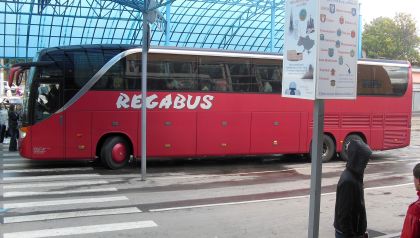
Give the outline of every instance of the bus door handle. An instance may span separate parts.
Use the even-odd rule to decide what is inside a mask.
[[[59,124],[62,125],[63,125],[63,115],[60,115],[59,118]]]

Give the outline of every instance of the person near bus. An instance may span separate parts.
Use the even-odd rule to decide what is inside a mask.
[[[368,237],[367,230],[367,221],[364,197],[363,182],[364,171],[366,167],[372,152],[368,145],[360,140],[352,140],[347,144],[345,145],[348,155],[346,167],[341,175],[337,186],[335,210],[334,225],[336,238],[346,238],[350,237],[355,238],[359,238]]]
[[[4,103],[0,104],[0,143],[3,143],[6,135],[6,131],[8,130],[8,112],[4,104],[2,104]]]
[[[414,183],[418,198],[416,201],[409,205],[405,218],[402,231],[401,234],[401,238],[416,238],[420,237],[420,163],[419,163],[414,167],[413,171]]]
[[[10,137],[9,151],[17,151],[17,147],[18,131],[18,115],[16,111],[15,110],[15,105],[12,104],[10,107],[8,115],[8,121]]]

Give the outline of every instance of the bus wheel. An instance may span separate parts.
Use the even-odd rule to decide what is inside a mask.
[[[328,162],[334,158],[336,151],[336,147],[334,141],[330,136],[326,135],[325,134],[323,140],[322,153],[321,158],[323,163]],[[309,157],[312,161],[311,155],[312,157],[311,151],[312,153],[312,142],[311,144],[309,153]]]
[[[342,145],[342,149],[340,153],[340,157],[343,161],[347,161],[348,159],[348,155],[346,145],[352,140],[359,140],[364,141],[360,136],[355,134],[351,134],[346,137]]]
[[[130,153],[130,148],[127,142],[123,137],[118,136],[114,136],[106,139],[101,149],[101,159],[103,164],[107,167],[111,169],[118,169],[122,168],[128,164]]]

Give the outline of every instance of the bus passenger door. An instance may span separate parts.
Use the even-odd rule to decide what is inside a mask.
[[[34,93],[34,108],[33,110],[34,124],[31,129],[32,153],[33,159],[46,159],[50,160],[59,159],[57,160],[63,159],[64,155],[64,116],[63,112],[57,112],[61,106],[63,101],[62,96],[62,85],[55,80],[48,80],[48,82],[41,81],[37,83]]]

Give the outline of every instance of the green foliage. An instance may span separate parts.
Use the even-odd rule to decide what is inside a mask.
[[[382,58],[402,60],[407,60],[414,64],[420,64],[420,55],[418,50],[420,45],[420,38],[417,34],[415,21],[411,15],[402,13],[397,13],[394,19],[383,17],[376,18],[369,24],[365,24],[362,40],[362,45],[366,52],[368,58]]]

